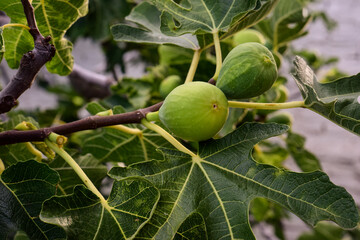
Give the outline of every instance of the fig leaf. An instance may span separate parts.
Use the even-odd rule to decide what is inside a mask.
[[[45,223],[40,220],[39,216],[43,202],[47,199],[55,195],[58,183],[60,179],[59,174],[55,171],[51,169],[46,165],[33,160],[23,162],[19,162],[7,168],[2,174],[0,180],[0,220],[0,239],[6,239],[12,235],[12,231],[21,230],[25,232],[30,239],[65,239],[66,237],[64,230],[57,226]]]
[[[160,28],[161,24],[160,19],[161,12],[154,6],[147,2],[142,2],[131,11],[130,15],[126,17],[126,20],[130,21],[138,25],[136,26],[125,24],[119,24],[111,26],[111,31],[116,41],[136,42],[141,43],[166,44],[171,44],[180,46],[186,48],[195,49],[193,50],[199,49],[199,45],[196,37],[192,36],[191,34],[187,34],[180,37],[167,36],[161,32]]]
[[[51,43],[55,45],[56,51],[55,55],[51,61],[46,64],[47,69],[51,72],[61,75],[68,75],[72,70],[74,60],[71,54],[72,50],[72,43],[64,38],[65,33],[76,20],[81,17],[86,15],[88,11],[88,0],[78,0],[60,1],[56,0],[50,1],[33,0],[32,3],[38,27],[43,36],[51,36],[52,40]],[[4,29],[4,36],[6,48],[5,58],[11,68],[18,68],[21,59],[24,53],[33,49],[33,41],[31,36],[26,29],[14,27]],[[25,18],[23,7],[20,1],[12,0],[0,0],[0,9],[4,11],[11,19],[11,23],[18,23],[27,25],[26,16]]]
[[[195,235],[188,239],[219,239],[223,238],[255,240],[249,222],[249,206],[251,201],[258,197],[263,197],[275,202],[290,210],[308,224],[313,225],[322,220],[330,220],[335,222],[343,228],[355,228],[359,219],[357,208],[352,197],[344,188],[334,185],[325,173],[318,171],[307,173],[297,173],[255,162],[251,155],[254,145],[260,141],[287,132],[288,126],[275,124],[246,123],[233,132],[221,139],[207,141],[199,143],[198,155],[192,157],[175,150],[160,149],[165,153],[165,159],[161,161],[155,160],[132,165],[127,168],[112,168],[109,173],[112,178],[125,180],[137,176],[142,177],[153,183],[161,191],[161,196],[152,219],[140,231],[136,238],[161,239],[173,239],[188,217],[195,212],[201,215],[205,222],[207,238],[200,238]]]
[[[320,83],[311,69],[302,58],[296,57],[294,61],[295,67],[295,72],[293,75],[304,99],[307,108],[323,116],[344,128],[360,136],[360,73],[356,75],[339,79],[329,83]]]

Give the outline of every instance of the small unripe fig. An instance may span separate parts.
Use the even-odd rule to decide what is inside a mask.
[[[204,82],[191,82],[179,86],[172,91],[166,98],[159,111],[159,117],[162,123],[173,133],[177,136],[185,140],[192,141],[201,141],[209,139],[216,135],[224,125],[228,114],[228,102],[226,97],[222,91],[214,85]]]
[[[274,123],[285,124],[291,126],[292,122],[292,115],[286,112],[283,112],[275,114],[265,121],[268,123]]]
[[[262,44],[266,43],[265,42],[265,39],[263,35],[259,32],[255,30],[251,29],[247,29],[236,33],[233,37],[233,46],[237,46],[237,45],[249,42],[256,42]]]
[[[164,98],[174,89],[181,84],[181,79],[179,76],[175,75],[170,75],[172,76],[169,76],[162,81],[160,85],[159,90],[161,97]]]
[[[271,88],[271,87],[277,78],[277,68],[276,63],[272,54],[266,47],[258,43],[245,43],[239,45],[229,52],[224,61],[217,80],[216,86],[222,90],[229,99],[243,99],[255,97],[260,95]]]

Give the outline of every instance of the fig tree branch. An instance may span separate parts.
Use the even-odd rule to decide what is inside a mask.
[[[53,132],[61,135],[65,135],[79,131],[95,129],[103,127],[121,124],[140,123],[143,118],[145,118],[147,113],[157,111],[161,106],[163,102],[160,102],[147,108],[141,109],[131,112],[109,116],[93,116],[89,117],[69,123],[57,126],[35,130],[24,131],[12,130],[0,132],[0,145],[4,145],[25,142],[43,141],[47,137]]]
[[[70,81],[75,90],[83,96],[88,99],[97,98],[101,99],[110,96],[111,92],[110,87],[117,82],[113,79],[86,69],[76,64],[75,64],[72,71],[69,76]]]
[[[10,82],[0,93],[0,114],[10,111],[13,107],[17,105],[17,100],[21,95],[24,92],[29,88],[30,88],[36,76],[40,69],[44,66],[46,62],[50,61],[55,54],[55,47],[50,43],[51,37],[43,37],[39,31],[36,22],[33,8],[29,0],[21,0],[24,10],[25,15],[28,23],[29,32],[32,36],[34,40],[34,49],[31,51],[24,54],[20,62],[19,68],[16,74]]]

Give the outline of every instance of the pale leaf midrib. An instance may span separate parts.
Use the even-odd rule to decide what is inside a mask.
[[[213,184],[206,171],[201,164],[201,162],[197,163],[197,164],[203,173],[208,182],[213,190],[214,193],[217,199],[224,214],[224,217],[228,226],[230,237],[231,235],[231,239],[234,239],[234,235],[232,229],[225,207],[221,198],[220,197],[218,192],[217,191],[217,190]]]
[[[170,221],[168,221],[172,215],[174,210],[177,205],[177,204],[181,197],[182,193],[184,190],[190,178],[192,172],[195,165],[195,163],[193,162],[187,176],[181,189],[179,192],[178,196],[175,202],[174,203],[173,207],[168,215],[168,217],[164,222],[158,229],[156,233],[155,232],[154,237],[158,234],[160,229],[167,223]],[[175,233],[176,235],[176,232]]]

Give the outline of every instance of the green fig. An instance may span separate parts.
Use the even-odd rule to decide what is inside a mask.
[[[201,141],[209,139],[216,135],[222,128],[226,120],[228,113],[228,102],[226,97],[222,91],[214,85],[204,82],[191,82],[179,86],[172,91],[166,98],[159,111],[159,117],[161,122],[173,133],[180,138],[190,141]]]
[[[169,76],[162,81],[159,88],[159,91],[162,98],[166,98],[167,95],[175,88],[181,84],[181,82],[182,82],[180,77],[176,75],[173,75]]]
[[[274,58],[271,52],[264,46],[258,43],[245,43],[239,45],[230,51],[230,53],[225,58],[217,80],[216,85],[218,87],[224,92],[228,99],[246,99],[261,95],[261,94],[270,89],[277,78],[277,66]]]
[[[267,123],[274,123],[285,124],[291,126],[293,119],[292,115],[290,113],[286,112],[283,112],[275,114],[266,120]]]
[[[233,37],[233,46],[237,46],[237,45],[249,42],[256,42],[262,44],[266,43],[265,42],[265,39],[263,35],[259,32],[255,30],[251,29],[247,29],[237,32]]]

